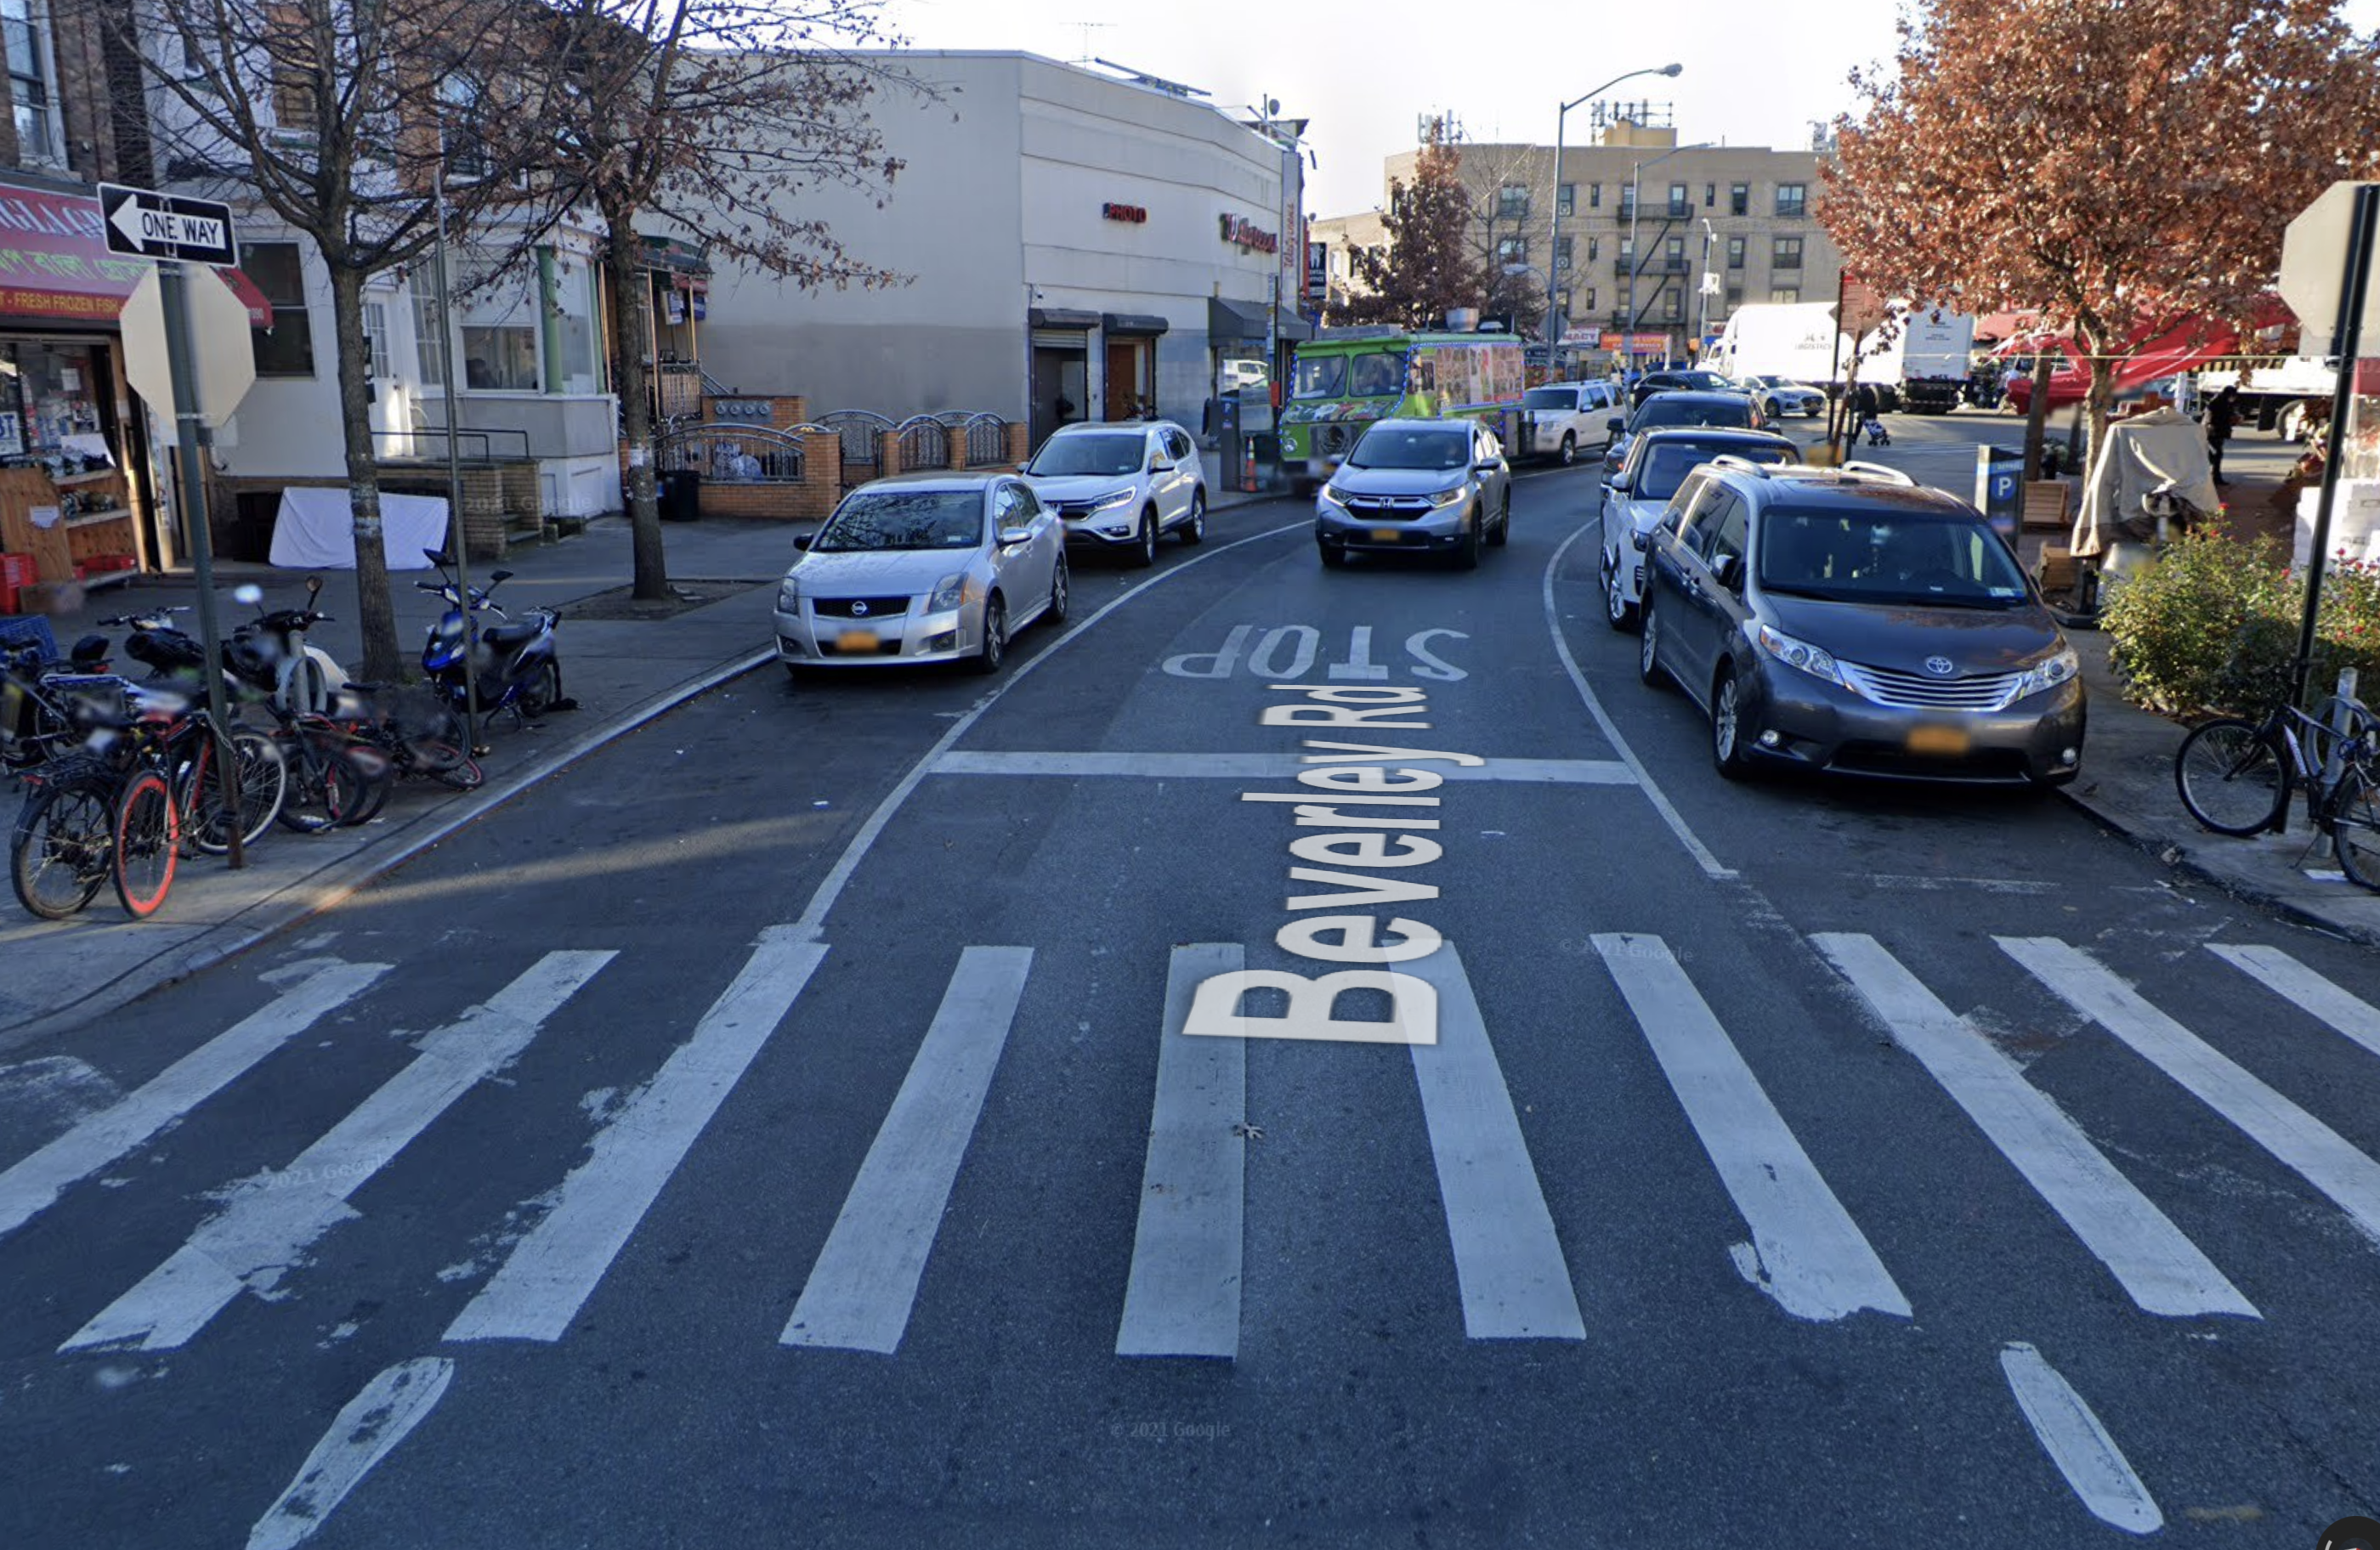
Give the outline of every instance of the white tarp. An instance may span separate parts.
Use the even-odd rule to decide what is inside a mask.
[[[274,567],[307,570],[355,568],[352,507],[347,489],[342,488],[288,488],[283,493],[269,557]],[[444,550],[448,535],[447,501],[443,497],[382,493],[382,543],[389,571],[429,569],[423,550]]]
[[[2210,515],[2219,508],[2221,499],[2213,481],[2204,427],[2168,406],[2113,421],[2104,433],[2070,541],[2074,555],[2095,555],[2127,536],[2120,527],[2153,530],[2155,519],[2146,500],[2152,493],[2169,493],[2177,501]]]

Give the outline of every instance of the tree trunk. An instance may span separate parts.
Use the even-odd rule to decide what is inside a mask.
[[[2028,480],[2042,478],[2042,457],[2045,446],[2049,387],[2053,360],[2046,351],[2035,355],[2028,406],[2022,465]]]
[[[367,682],[392,683],[401,678],[402,666],[386,564],[376,459],[370,419],[370,353],[362,319],[363,275],[350,267],[330,264],[342,433],[351,503],[358,602],[357,615],[364,654],[357,677]]]
[[[633,226],[634,211],[605,211],[609,234],[606,256],[618,366],[614,387],[620,397],[625,460],[622,490],[632,525],[634,598],[642,601],[666,601],[669,596],[664,547],[658,505],[650,384],[648,298],[640,240]]]
[[[2084,405],[2078,407],[2077,433],[2087,432],[2082,468],[2086,477],[2095,466],[2109,422],[2116,394],[2116,369],[2119,363],[2111,357],[2112,330],[2102,326],[2095,317],[2086,313],[2076,320],[2075,337],[2088,354],[2093,374]]]

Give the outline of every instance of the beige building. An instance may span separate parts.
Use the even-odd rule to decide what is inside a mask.
[[[1840,272],[1840,255],[1815,219],[1824,150],[1779,151],[1763,147],[1680,146],[1676,130],[1620,115],[1599,102],[1571,116],[1574,127],[1586,118],[1591,143],[1563,147],[1558,177],[1549,144],[1463,143],[1461,168],[1475,208],[1474,242],[1483,259],[1504,268],[1524,268],[1552,296],[1561,338],[1573,348],[1609,351],[1630,323],[1644,336],[1638,353],[1683,360],[1691,341],[1717,332],[1733,309],[1749,303],[1832,301]],[[1346,248],[1384,243],[1378,211],[1315,221],[1312,240],[1329,244],[1327,265],[1334,291],[1354,289]],[[1382,205],[1393,182],[1413,179],[1417,148],[1384,159]]]

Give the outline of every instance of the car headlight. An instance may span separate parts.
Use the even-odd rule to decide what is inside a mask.
[[[1468,495],[1467,487],[1459,485],[1451,489],[1428,494],[1427,499],[1433,508],[1443,508],[1460,504]]]
[[[2019,698],[2063,684],[2079,673],[2079,656],[2071,646],[2066,646],[2024,672],[2020,677],[2012,698]]]
[[[781,583],[777,602],[779,610],[789,612],[798,612],[801,596],[799,583],[795,577],[788,575]]]
[[[938,582],[929,599],[927,612],[940,612],[953,611],[962,607],[966,598],[966,578],[964,573],[951,575]]]
[[[1088,508],[1089,513],[1104,512],[1130,504],[1136,497],[1136,491],[1130,487],[1097,498]]]
[[[1318,499],[1324,503],[1342,511],[1347,508],[1347,496],[1332,484],[1325,483],[1318,491]]]
[[[1845,681],[1839,666],[1828,652],[1762,624],[1747,620],[1745,633],[1762,652],[1777,660],[1826,682],[1844,686]]]

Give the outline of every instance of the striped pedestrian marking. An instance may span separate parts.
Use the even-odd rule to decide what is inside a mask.
[[[2207,950],[2240,970],[2372,1053],[2380,1056],[2380,1011],[2322,977],[2282,951],[2265,946],[2208,943]]]
[[[367,1474],[433,1411],[453,1379],[453,1362],[441,1358],[417,1358],[395,1364],[380,1373],[340,1411],[290,1483],[252,1527],[247,1550],[292,1550],[312,1536]]]
[[[0,1174],[0,1238],[4,1238],[53,1205],[68,1188],[131,1152],[242,1075],[289,1041],[362,992],[387,972],[388,965],[335,963],[318,970],[272,1001],[187,1055],[120,1101],[84,1119]]]
[[[1626,1000],[1726,1188],[1753,1233],[1753,1243],[1737,1260],[1749,1279],[1793,1315],[1810,1320],[1839,1320],[1864,1308],[1909,1318],[1912,1307],[1871,1246],[1816,1169],[1699,993],[1658,936],[1597,933],[1592,939]]]
[[[965,949],[935,1018],[873,1143],[783,1333],[780,1343],[893,1353],[905,1334],[929,1253],[1015,1014],[1034,954],[1029,948],[977,946]]]
[[[1460,956],[1450,941],[1427,957],[1397,965],[1399,971],[1430,982],[1439,994],[1438,1043],[1410,1046],[1461,1291],[1466,1335],[1472,1338],[1585,1338],[1572,1278],[1507,1087]]]
[[[1183,1032],[1199,983],[1245,968],[1245,948],[1235,943],[1174,946],[1169,964],[1152,1112],[1129,1276],[1115,1348],[1119,1356],[1194,1356],[1236,1358],[1240,1329],[1244,1243],[1246,1040],[1232,1038],[1193,1038]]]
[[[2139,1534],[2154,1533],[2165,1525],[2160,1509],[2097,1415],[2070,1385],[2029,1343],[2010,1342],[2000,1352],[2000,1365],[2015,1399],[2042,1447],[2084,1507],[2096,1518],[2124,1532]]]
[[[2380,1166],[2308,1112],[2184,1028],[2090,956],[2056,938],[1995,938],[2001,948],[2070,1007],[2094,1020],[2248,1135],[2344,1210],[2368,1236],[2380,1242]]]
[[[647,1085],[596,1134],[589,1158],[565,1180],[551,1209],[445,1330],[446,1340],[517,1339],[551,1341],[560,1338],[727,1096],[790,1010],[827,951],[824,945],[801,941],[791,926],[766,931],[742,970]]]
[[[2055,1102],[2027,1083],[2018,1066],[1936,998],[1870,936],[1820,933],[1810,938],[1864,997],[1900,1046],[1921,1063],[2146,1312],[2175,1316],[2219,1314],[2258,1317],[2258,1312],[2164,1213],[2115,1168]]]
[[[288,1166],[240,1183],[225,1209],[200,1226],[169,1259],[65,1341],[61,1352],[132,1345],[147,1350],[182,1346],[244,1290],[268,1294],[323,1233],[357,1215],[346,1199],[468,1091],[521,1054],[547,1019],[615,955],[609,951],[551,952],[487,1002],[420,1041],[419,1055]]]

